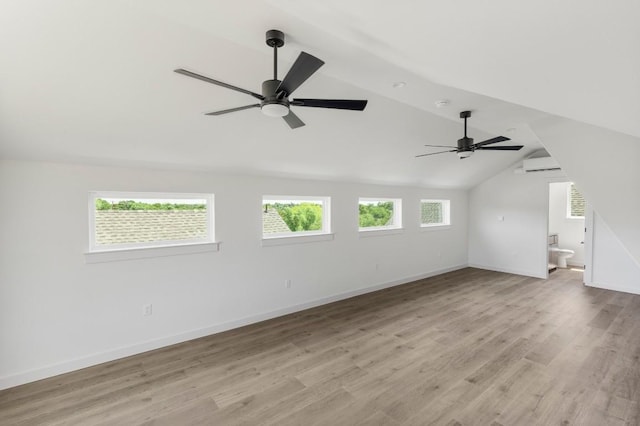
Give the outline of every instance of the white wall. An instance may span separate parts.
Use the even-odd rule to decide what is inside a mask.
[[[587,282],[588,285],[596,287],[609,289],[631,293],[640,294],[640,268],[600,216],[596,213],[592,211],[586,214],[593,214],[593,254],[591,282]]]
[[[630,136],[571,120],[554,117],[535,122],[531,127],[550,154],[558,161],[562,168],[593,206],[627,250],[638,266],[640,266],[640,227],[638,223],[638,213],[640,209],[640,170],[638,163],[640,159],[640,138]]]
[[[468,254],[470,266],[542,278],[546,278],[548,253],[547,242],[548,204],[549,200],[548,192],[549,180],[563,175],[558,172],[547,172],[523,174],[514,174],[514,166],[475,186],[469,193],[470,218],[469,229],[469,249]]]
[[[467,262],[467,192],[358,184],[179,172],[13,161],[1,161],[0,166],[0,236],[0,389],[203,335],[351,295],[465,266]],[[88,245],[88,194],[90,190],[180,192],[210,192],[215,194],[216,236],[222,243],[220,252],[92,264],[86,264],[83,255]],[[260,199],[263,194],[331,196],[334,240],[283,246],[261,247]],[[399,197],[403,199],[404,233],[360,239],[357,230],[357,202],[359,197]],[[420,198],[451,198],[452,226],[447,230],[421,230],[418,225]],[[142,317],[142,305],[153,303],[153,316]],[[286,279],[292,279],[292,289],[284,286]]]
[[[568,179],[560,172],[549,172],[522,174],[514,174],[511,167],[473,188],[469,194],[469,250],[468,254],[469,266],[542,278],[546,277],[548,207],[549,199],[549,183],[556,181],[564,181]],[[596,215],[591,258],[585,257],[587,268],[591,261],[593,276],[591,286],[640,294],[640,269],[630,253],[601,217]],[[499,217],[504,217],[504,221],[498,221]]]
[[[571,258],[567,259],[567,264],[580,266],[584,265],[584,228],[585,222],[584,218],[567,218],[567,211],[568,195],[571,182],[560,182],[556,183],[551,183],[549,189],[549,234],[559,234],[559,248],[574,250],[576,254]]]

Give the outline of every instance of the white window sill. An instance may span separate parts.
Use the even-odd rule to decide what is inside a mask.
[[[421,231],[423,232],[438,231],[442,231],[451,229],[451,225],[421,225]]]
[[[382,236],[402,234],[404,232],[404,228],[394,228],[382,229],[379,228],[375,229],[359,229],[359,238],[377,237]]]
[[[219,251],[220,242],[212,242],[210,243],[203,243],[178,245],[155,247],[147,247],[94,251],[85,253],[85,263],[89,264],[98,263],[150,258],[191,254]]]
[[[328,234],[306,235],[298,235],[284,236],[265,238],[262,239],[262,247],[284,245],[304,243],[316,242],[321,241],[329,241],[334,239],[334,233],[326,233]]]

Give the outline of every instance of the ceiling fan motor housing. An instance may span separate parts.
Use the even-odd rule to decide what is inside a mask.
[[[287,115],[289,111],[289,100],[286,98],[279,98],[276,93],[281,81],[275,79],[273,80],[267,80],[262,83],[262,94],[265,98],[261,103],[261,110],[266,115],[276,117],[281,117]]]
[[[458,149],[462,151],[473,151],[473,144],[474,138],[464,137],[458,140]]]

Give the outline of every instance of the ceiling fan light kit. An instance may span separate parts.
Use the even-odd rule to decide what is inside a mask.
[[[278,30],[268,30],[266,34],[266,44],[273,49],[273,79],[264,81],[262,85],[262,94],[257,93],[228,84],[181,68],[173,70],[177,73],[242,93],[246,94],[260,100],[260,103],[252,104],[224,110],[207,113],[205,114],[215,116],[248,109],[260,108],[263,114],[270,117],[282,117],[292,130],[305,125],[303,121],[291,111],[291,106],[324,108],[361,111],[367,106],[367,100],[349,100],[305,99],[297,98],[289,101],[291,94],[323,65],[323,61],[305,52],[302,51],[282,81],[278,79],[277,49],[283,46],[285,41],[284,33]]]
[[[266,104],[262,105],[261,110],[264,115],[272,117],[283,117],[289,114],[289,108],[285,105],[278,103],[272,103],[270,104]]]
[[[418,155],[415,157],[422,157],[451,152],[456,152],[458,157],[461,159],[465,159],[471,157],[476,150],[517,151],[521,149],[523,145],[498,146],[490,147],[485,145],[493,144],[510,140],[510,138],[499,136],[480,142],[474,144],[474,139],[467,136],[467,119],[471,117],[471,111],[462,111],[460,114],[460,118],[464,119],[464,137],[458,140],[457,147],[441,145],[424,145],[430,147],[452,148],[454,149]]]

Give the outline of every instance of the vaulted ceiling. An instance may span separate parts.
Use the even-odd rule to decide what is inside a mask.
[[[640,57],[638,51],[640,4],[631,0],[605,3],[593,0],[564,2],[462,1],[318,1],[296,0],[250,1],[137,1],[24,0],[0,2],[0,157],[175,168],[447,187],[469,187],[542,147],[530,125],[553,114],[640,138]],[[280,52],[280,78],[303,49],[327,63],[294,94],[299,97],[370,99],[365,112],[299,108],[296,112],[308,125],[292,131],[281,120],[264,116],[256,109],[218,117],[203,116],[205,112],[253,103],[250,97],[172,73],[179,66],[257,92],[262,81],[272,77],[271,51],[264,43],[264,32],[274,27],[287,33],[287,42]],[[526,147],[520,152],[476,152],[472,158],[462,161],[452,154],[415,159],[415,155],[428,152],[422,144],[454,145],[463,132],[459,111],[474,110],[469,133],[476,141],[501,134]],[[435,101],[447,99],[450,106],[437,109]],[[407,83],[403,89],[392,87],[399,80]]]

